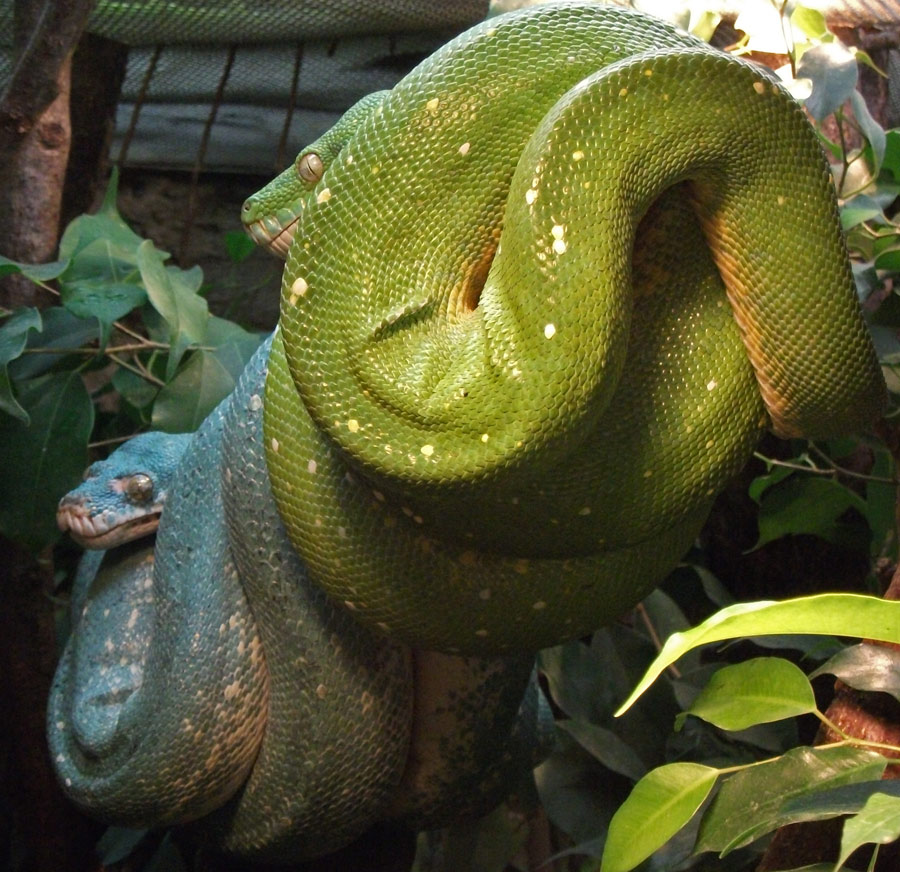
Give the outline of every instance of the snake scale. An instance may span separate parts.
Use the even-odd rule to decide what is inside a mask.
[[[250,235],[286,260],[279,327],[250,364],[235,389],[183,448],[153,549],[138,539],[75,591],[76,623],[51,694],[48,730],[58,775],[75,801],[104,819],[132,825],[186,824],[195,837],[243,856],[287,862],[337,849],[378,819],[437,826],[479,794],[496,799],[513,772],[526,766],[543,721],[530,673],[533,651],[589,632],[633,605],[673,567],[696,536],[719,490],[744,463],[766,426],[781,436],[822,436],[865,427],[883,408],[885,387],[857,305],[826,164],[813,131],[792,99],[768,76],[646,15],[589,3],[545,4],[487,21],[450,42],[391,90],[368,96],[243,208]]]

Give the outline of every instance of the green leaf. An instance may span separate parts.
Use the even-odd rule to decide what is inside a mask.
[[[900,781],[893,779],[877,779],[868,781],[863,781],[848,785],[842,785],[793,798],[785,802],[780,811],[783,817],[789,818],[790,822],[800,822],[856,813],[862,808],[869,797],[876,793],[882,793],[900,798]]]
[[[87,445],[93,424],[93,406],[79,374],[71,371],[44,376],[19,384],[19,401],[30,417],[30,425],[6,416],[0,416],[0,493],[4,494],[0,506],[0,532],[36,551],[56,540],[59,535],[55,519],[56,504],[65,493],[80,482],[88,461]]]
[[[166,381],[171,380],[185,351],[191,343],[201,344],[205,338],[208,315],[207,301],[196,293],[202,281],[202,271],[194,270],[185,271],[163,267],[152,242],[145,239],[138,248],[137,263],[151,304],[168,324],[170,349],[167,365]]]
[[[660,652],[630,696],[617,712],[617,717],[631,707],[664,670],[685,653],[699,646],[736,638],[784,634],[853,636],[888,642],[900,643],[900,601],[883,600],[872,596],[839,593],[818,595],[779,601],[765,601],[736,604],[721,610],[693,629],[670,636]]]
[[[583,720],[565,719],[556,721],[556,726],[570,735],[587,751],[606,767],[634,781],[638,780],[647,772],[647,767],[636,752],[622,739],[610,730]]]
[[[628,872],[658,849],[690,820],[710,793],[719,774],[717,769],[694,763],[671,763],[651,771],[639,781],[612,819],[602,857],[601,872]]]
[[[887,844],[896,840],[900,835],[900,798],[877,792],[869,798],[859,813],[845,821],[842,834],[840,857],[834,868],[837,870],[857,848],[864,844]]]
[[[900,701],[900,650],[881,645],[875,645],[865,642],[843,649],[810,675],[811,679],[825,673],[836,675],[841,680],[855,689],[889,693]]]
[[[160,389],[155,385],[131,371],[123,368],[117,368],[112,376],[112,384],[115,390],[129,403],[137,409],[143,409],[150,405],[158,395]]]
[[[113,826],[108,828],[97,842],[96,849],[101,862],[105,866],[120,862],[129,856],[148,833],[148,829],[133,829]]]
[[[20,357],[10,363],[9,370],[12,377],[17,380],[25,380],[42,374],[66,361],[69,355],[50,352],[54,349],[80,348],[97,340],[99,336],[97,321],[80,319],[61,306],[53,306],[41,311],[43,326],[41,333],[29,333],[26,349],[48,349],[46,354],[31,353]],[[75,355],[78,362],[72,366],[79,366],[84,358],[80,355]]]
[[[225,233],[225,245],[227,253],[233,263],[238,264],[247,259],[256,248],[256,245],[250,237],[242,231],[230,231]]]
[[[205,418],[234,388],[235,379],[212,352],[198,351],[192,354],[185,365],[172,380],[160,390],[153,408],[152,421],[154,428],[168,432],[193,432]]]
[[[103,350],[108,343],[113,323],[144,303],[147,298],[144,288],[137,284],[123,281],[109,280],[105,278],[85,278],[60,282],[61,298],[64,306],[76,316],[82,318],[96,317],[100,324],[100,345]]]
[[[15,261],[0,255],[0,277],[10,274],[20,274],[36,283],[49,281],[59,276],[68,267],[68,260],[62,260],[54,262],[41,264],[26,264]]]
[[[875,199],[861,193],[848,201],[840,208],[840,217],[842,228],[845,232],[866,221],[877,220],[885,221],[883,209],[880,203]]]
[[[816,706],[814,694],[806,675],[790,661],[775,657],[759,657],[719,669],[686,712],[709,722],[722,729],[731,731],[742,730],[755,725],[797,716],[815,711]]]
[[[865,516],[866,504],[860,496],[834,479],[815,475],[793,475],[766,490],[760,500],[760,508],[758,520],[759,536],[754,549],[783,536],[791,534],[811,534],[837,544],[847,544],[848,539],[852,539],[851,529],[841,521],[841,517],[849,509],[855,509]]]
[[[19,308],[0,326],[0,409],[25,424],[30,423],[28,414],[15,398],[8,370],[8,363],[19,357],[26,346],[29,330],[42,330],[42,321],[40,313],[35,307]]]
[[[856,86],[858,71],[856,60],[851,52],[838,42],[832,42],[815,46],[804,53],[798,65],[797,78],[809,78],[812,83],[812,92],[805,102],[806,108],[815,119],[820,122],[835,111],[850,97]]]
[[[855,117],[864,136],[871,147],[873,162],[871,169],[874,176],[878,175],[885,155],[886,145],[886,132],[877,121],[871,115],[864,99],[860,93],[854,89],[849,96],[850,103]]]
[[[746,768],[724,781],[714,800],[704,814],[696,846],[696,851],[717,851],[722,856],[757,839],[782,825],[780,810],[785,800],[805,795],[816,789],[870,780],[880,777],[888,761],[876,752],[847,746],[798,747],[780,757]]]
[[[819,40],[828,34],[827,24],[823,13],[819,10],[797,5],[790,17],[790,24],[809,38]]]

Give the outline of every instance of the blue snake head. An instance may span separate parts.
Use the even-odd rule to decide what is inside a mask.
[[[149,432],[132,438],[104,460],[96,462],[88,468],[83,483],[62,498],[57,509],[57,522],[60,529],[67,532],[83,547],[89,549],[105,549],[148,535],[156,530],[170,483],[190,435]]]

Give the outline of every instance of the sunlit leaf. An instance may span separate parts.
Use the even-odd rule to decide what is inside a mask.
[[[894,841],[900,837],[900,797],[879,793],[872,795],[858,813],[844,822],[840,854],[836,869],[859,847],[864,844],[887,844]]]
[[[797,716],[815,711],[816,705],[812,688],[805,674],[791,662],[782,658],[758,657],[719,669],[685,713],[699,717],[726,731],[742,730],[755,725]]]
[[[852,687],[861,690],[889,693],[900,701],[900,650],[886,646],[861,643],[843,649],[811,674],[810,679],[825,673],[833,674]]]
[[[10,415],[27,425],[29,421],[28,414],[15,398],[8,370],[8,364],[21,354],[26,345],[29,331],[34,330],[39,332],[42,328],[42,320],[39,311],[32,307],[17,309],[0,327],[0,411]]]
[[[787,634],[852,636],[890,642],[900,642],[900,601],[883,600],[877,597],[854,594],[821,594],[782,601],[766,601],[736,604],[721,610],[696,627],[669,637],[659,654],[627,700],[615,714],[621,715],[635,702],[666,668],[686,652],[698,646],[735,638]]]
[[[0,510],[0,533],[17,540],[35,551],[59,538],[55,517],[56,504],[63,495],[80,481],[87,464],[87,443],[93,424],[93,407],[79,373],[71,371],[43,376],[19,384],[18,399],[30,417],[29,426],[8,416],[0,416]]]
[[[710,793],[720,772],[716,768],[685,762],[668,764],[651,771],[639,781],[611,821],[602,857],[601,872],[628,872],[648,857],[690,820]]]
[[[871,780],[880,776],[887,764],[886,758],[874,752],[848,746],[798,747],[780,757],[745,769],[725,780],[703,818],[696,846],[696,851],[714,851],[726,854],[749,843],[782,825],[780,810],[785,800],[828,787]]]

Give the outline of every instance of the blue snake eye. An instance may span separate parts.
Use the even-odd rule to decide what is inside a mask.
[[[130,500],[141,503],[147,501],[152,497],[153,491],[153,483],[150,477],[141,473],[137,473],[127,478],[124,487],[124,492]]]
[[[309,152],[298,157],[295,166],[297,173],[304,182],[313,183],[317,182],[321,179],[324,172],[324,165],[319,155],[313,152]]]

